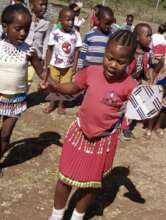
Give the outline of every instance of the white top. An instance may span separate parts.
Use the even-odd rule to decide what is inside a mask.
[[[75,16],[74,22],[74,26],[79,27],[84,24],[86,20],[84,18],[80,18],[77,16]]]
[[[8,94],[15,95],[13,94],[23,93],[27,91],[27,71],[28,59],[32,54],[34,50],[34,49],[27,44],[26,43],[22,43],[19,47],[15,47],[15,46],[3,40],[0,40],[0,82],[1,80],[0,87],[0,93],[4,94]]]
[[[80,34],[75,30],[73,30],[69,33],[63,32],[59,29],[53,29],[50,34],[48,45],[51,46],[53,46],[53,51],[50,63],[53,66],[60,68],[66,68],[72,66],[74,61],[74,53],[76,48],[82,46],[82,42]]]
[[[2,39],[3,29],[1,24],[0,27],[0,39]]]
[[[121,27],[122,30],[128,30],[132,32],[133,32],[135,27],[136,26],[132,25],[131,26],[126,23],[124,23]]]
[[[159,33],[156,33],[152,35],[152,46],[154,46],[154,47],[158,45],[166,45],[166,40],[164,36],[165,35],[163,35]]]

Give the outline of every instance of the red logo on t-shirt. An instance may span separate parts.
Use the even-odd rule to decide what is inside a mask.
[[[63,51],[68,54],[70,54],[71,50],[71,44],[68,42],[64,42],[62,46]]]
[[[102,101],[103,103],[109,106],[116,107],[121,107],[123,103],[121,99],[117,93],[113,91],[110,91],[106,93]]]

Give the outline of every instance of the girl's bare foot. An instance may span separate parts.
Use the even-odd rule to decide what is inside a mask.
[[[57,111],[59,115],[60,114],[61,115],[65,115],[66,113],[65,108],[63,107],[58,107]]]
[[[164,137],[164,133],[163,129],[157,129],[156,128],[155,133],[158,138],[163,138]]]
[[[53,111],[56,109],[56,104],[54,103],[49,103],[44,109],[43,107],[43,112],[47,114],[51,113]]]
[[[144,134],[144,138],[150,140],[152,136],[152,131],[148,130],[146,130]]]

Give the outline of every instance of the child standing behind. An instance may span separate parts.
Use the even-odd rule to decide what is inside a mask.
[[[37,53],[37,54],[43,64],[44,57],[45,58],[47,47],[49,32],[49,21],[47,21],[44,17],[45,12],[46,14],[47,8],[48,0],[29,0],[30,12],[31,10],[32,17],[32,21],[29,33],[27,38],[26,39],[26,43],[30,44],[29,45],[34,47]],[[31,64],[28,69],[28,85],[30,86],[33,80],[33,75],[34,77],[35,71]]]
[[[111,32],[111,25],[114,19],[113,13],[111,9],[109,7],[105,7],[103,6],[100,10],[98,16],[98,27],[94,29],[87,33],[86,34],[83,43],[83,45],[80,50],[78,62],[77,67],[77,69],[81,69],[87,66],[94,64],[102,64],[103,62],[105,50],[108,40],[112,33]]]
[[[42,67],[40,62],[34,49],[24,42],[28,34],[31,22],[31,16],[27,8],[20,4],[14,4],[16,5],[11,5],[5,8],[2,14],[1,19],[5,38],[2,40],[0,40],[0,77],[1,81],[0,86],[0,116],[3,118],[2,123],[0,137],[0,160],[3,155],[9,148],[9,143],[12,132],[15,125],[21,113],[25,111],[27,108],[26,94],[27,90],[27,72],[28,62],[31,62],[35,70],[38,74],[40,76],[42,72]]]
[[[50,75],[52,79],[59,83],[70,82],[72,81],[72,77],[75,72],[76,67],[74,65],[74,58],[77,62],[78,56],[78,49],[82,46],[82,42],[80,34],[74,29],[74,19],[75,15],[73,11],[69,8],[65,8],[60,11],[59,18],[60,23],[61,21],[62,28],[60,29],[53,29],[51,33],[50,32],[50,37],[48,43],[48,47],[45,66],[45,71],[47,75],[50,68]],[[53,111],[56,107],[56,104],[54,100],[54,94],[50,94],[47,98],[50,102],[48,106],[44,109],[43,109],[45,113],[49,113]],[[58,113],[64,115],[65,111],[62,100],[59,100],[58,105]]]
[[[122,28],[124,30],[129,30],[133,32],[134,30],[134,25],[133,24],[134,20],[134,16],[132,14],[128,14],[126,18],[126,23],[122,25],[121,29]]]
[[[159,63],[162,64],[161,67],[161,69],[157,75],[155,81],[158,85],[161,85],[165,90],[166,86],[166,24],[161,24],[158,29],[158,33],[153,34],[152,37],[152,44],[153,61],[154,59],[155,63]],[[147,133],[147,137],[149,138],[154,134],[159,138],[163,138],[164,136],[164,131],[162,128],[163,121],[165,120],[166,114],[166,107],[165,98],[164,96],[163,102],[163,106],[161,110],[160,114],[153,118],[148,121]]]
[[[162,24],[158,27],[158,32],[153,34],[152,37],[152,51],[156,59],[158,56],[159,58],[163,56],[164,53],[165,55],[166,49],[166,23]]]
[[[62,150],[62,154],[60,160],[60,168],[59,179],[57,183],[55,191],[54,204],[52,215],[48,220],[62,220],[65,210],[65,206],[73,185],[79,189],[80,193],[78,197],[77,203],[71,218],[71,220],[82,220],[91,201],[93,189],[101,187],[103,177],[110,173],[116,149],[118,138],[120,121],[123,114],[123,107],[129,96],[136,85],[136,81],[126,73],[127,66],[131,61],[134,55],[137,43],[134,34],[129,31],[119,30],[109,39],[106,49],[104,60],[104,65],[97,66],[93,65],[83,69],[75,75],[75,80],[71,83],[53,85],[49,85],[48,83],[41,83],[41,87],[66,94],[74,94],[83,90],[86,91],[83,102],[77,115],[77,119],[72,125],[67,133]]]
[[[152,83],[154,78],[154,69],[153,71],[154,66],[152,64],[152,54],[150,50],[150,46],[152,33],[152,30],[149,24],[145,23],[140,23],[138,24],[137,24],[134,30],[134,33],[137,37],[137,47],[136,51],[135,56],[132,62],[129,66],[128,68],[129,70],[129,74],[132,74],[132,77],[137,80],[140,85],[145,79],[145,81],[149,80],[150,83]],[[129,140],[133,137],[132,130],[135,123],[134,121],[130,122],[127,126],[126,120],[124,118],[122,134],[122,138],[125,140]],[[147,131],[144,136],[149,136],[150,133]]]
[[[69,8],[73,10],[75,14],[74,25],[75,29],[78,31],[80,31],[80,27],[85,23],[88,17],[89,16],[81,17],[80,16],[81,8],[83,7],[83,3],[81,2],[74,2],[76,3],[69,4]]]
[[[98,25],[98,16],[101,8],[103,8],[103,5],[102,4],[99,4],[95,5],[92,9],[92,13],[90,17],[90,29],[96,28]]]

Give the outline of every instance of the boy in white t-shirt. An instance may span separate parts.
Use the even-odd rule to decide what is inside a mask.
[[[63,83],[70,82],[72,81],[72,77],[75,72],[76,68],[76,62],[78,58],[78,53],[79,49],[82,45],[82,42],[80,34],[74,29],[74,17],[75,17],[74,13],[71,9],[67,8],[63,8],[60,12],[59,17],[59,21],[61,24],[61,29],[55,29],[55,28],[51,31],[48,43],[48,47],[44,69],[45,69],[46,74],[47,76],[50,69],[50,75],[52,79],[59,83]],[[49,113],[53,111],[57,106],[55,100],[57,101],[57,96],[55,99],[55,94],[50,93],[46,99],[47,100],[51,102],[49,104],[44,110],[45,113]],[[58,100],[58,113],[63,114],[65,113],[65,111],[62,100]]]

